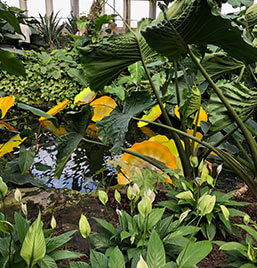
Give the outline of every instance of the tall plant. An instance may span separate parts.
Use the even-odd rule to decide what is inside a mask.
[[[117,76],[131,64],[138,61],[142,62],[146,74],[148,78],[154,95],[156,100],[160,106],[166,122],[165,125],[158,125],[170,130],[176,144],[182,163],[184,174],[188,177],[192,176],[192,171],[190,168],[188,152],[182,146],[178,135],[185,137],[185,141],[191,139],[199,143],[208,149],[208,152],[213,151],[241,178],[245,181],[257,198],[257,184],[255,176],[257,169],[257,147],[254,138],[243,121],[247,118],[242,109],[235,108],[236,104],[226,97],[210,76],[199,62],[192,50],[192,44],[198,47],[213,44],[219,47],[238,60],[242,60],[245,64],[254,63],[257,59],[256,48],[242,39],[242,32],[240,28],[232,24],[230,19],[221,15],[215,7],[215,3],[201,0],[194,1],[175,1],[171,7],[165,12],[161,14],[157,20],[147,25],[146,21],[139,26],[136,32],[132,31],[126,34],[109,38],[81,49],[85,64],[85,72],[92,89],[96,91],[101,90],[106,84],[110,84]],[[219,109],[223,109],[222,116],[230,119],[230,123],[235,122],[242,134],[251,154],[253,160],[253,164],[249,173],[249,165],[242,161],[238,160],[228,153],[211,144],[201,140],[192,135],[187,134],[185,131],[174,128],[171,123],[168,114],[153,80],[146,62],[151,61],[156,55],[155,51],[166,57],[175,64],[174,69],[176,74],[176,61],[185,58],[188,54],[216,95],[220,104]],[[116,143],[115,134],[120,135],[123,130],[118,131],[112,128],[108,122],[117,117],[114,112],[110,116],[98,123],[99,131],[103,136],[103,142],[113,146],[116,150],[115,141]],[[234,91],[237,96],[237,103],[240,103],[240,93],[242,89],[242,84],[227,83],[230,85],[224,85],[226,88],[226,96],[231,94],[233,85],[235,87]],[[256,106],[256,102],[252,100],[252,104],[248,110],[248,115]],[[246,99],[254,99],[249,88]],[[195,114],[200,110],[199,104],[190,114]],[[216,143],[216,145],[224,142],[224,138]],[[178,90],[176,90],[177,96],[177,100],[179,99]],[[134,116],[128,117],[128,121]],[[234,132],[234,129],[226,138]]]

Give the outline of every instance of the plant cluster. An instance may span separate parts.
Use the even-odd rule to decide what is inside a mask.
[[[71,99],[80,91],[83,86],[86,86],[86,82],[80,64],[77,63],[76,54],[75,54],[64,49],[62,50],[54,50],[50,55],[46,52],[24,51],[24,55],[22,58],[26,71],[26,77],[12,75],[5,72],[0,73],[1,78],[0,91],[3,91],[7,95],[15,96],[17,100],[29,104],[42,104],[46,103],[53,104],[67,99]]]

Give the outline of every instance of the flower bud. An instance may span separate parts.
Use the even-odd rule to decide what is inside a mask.
[[[101,201],[104,206],[105,206],[108,200],[108,196],[105,191],[99,190],[98,193],[98,197],[100,201]]]
[[[148,196],[153,204],[154,201],[156,196],[154,192],[152,191],[154,190],[148,189],[146,194],[147,196],[147,198]]]
[[[132,188],[133,193],[135,196],[136,198],[140,193],[140,188],[139,187],[135,182]]]
[[[140,259],[138,263],[137,264],[136,268],[148,268],[148,266],[141,255],[140,254]]]
[[[180,223],[185,219],[191,210],[192,209],[189,209],[184,212],[182,213],[181,214],[179,218]]]
[[[115,188],[114,196],[116,201],[120,204],[121,200],[121,196],[118,190],[116,189]]]
[[[117,208],[116,210],[116,214],[121,217],[122,217],[122,211]]]
[[[15,200],[20,203],[22,200],[22,195],[19,189],[17,188],[15,191],[14,196]]]
[[[147,217],[150,213],[152,209],[152,203],[149,197],[145,196],[144,196],[140,202],[138,204],[138,210],[140,214],[144,217]]]
[[[129,185],[127,189],[127,196],[130,201],[132,201],[135,197],[132,187]]]
[[[3,198],[6,194],[8,189],[8,188],[6,184],[3,180],[1,176],[0,179],[0,192]]]
[[[51,222],[50,224],[52,229],[55,229],[56,227],[56,220],[54,216],[55,215],[52,215]]]
[[[87,238],[91,231],[91,228],[89,223],[86,217],[86,215],[85,217],[82,213],[79,221],[79,230],[82,236],[82,237]]]
[[[22,203],[21,204],[21,209],[24,215],[27,217],[27,205]]]

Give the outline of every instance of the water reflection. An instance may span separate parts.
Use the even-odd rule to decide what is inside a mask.
[[[70,160],[67,163],[59,180],[54,177],[55,165],[57,153],[55,143],[55,137],[49,134],[41,134],[39,137],[39,146],[40,150],[36,156],[32,171],[32,172],[36,179],[43,180],[49,187],[60,188],[64,187],[84,192],[89,192],[95,189],[100,179],[108,180],[117,174],[111,165],[106,164],[106,161],[112,157],[108,151],[104,151],[102,146],[81,142],[78,148],[73,153]],[[49,170],[41,171],[37,169],[38,163],[49,166]],[[103,170],[103,173],[97,174],[99,170]]]

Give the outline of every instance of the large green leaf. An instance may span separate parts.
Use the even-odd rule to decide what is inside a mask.
[[[57,250],[48,255],[52,258],[52,259],[56,261],[63,260],[79,258],[85,255],[77,252],[73,252],[68,250]]]
[[[23,242],[20,254],[21,256],[25,261],[29,267],[33,267],[34,264],[45,256],[46,250],[46,245],[41,223],[41,214],[39,211],[39,214],[37,218],[33,224],[30,227]]]
[[[210,253],[212,249],[212,245],[211,241],[199,241],[201,242],[193,243],[195,242],[190,242],[190,244],[184,248],[184,249],[179,255],[176,261],[177,265],[178,268],[190,268],[195,266],[193,265],[195,265],[203,259]]]
[[[2,10],[4,9],[0,8],[0,18],[3,19],[11,25],[17,33],[21,33],[21,32],[18,20],[15,15],[11,12],[7,10]]]
[[[103,89],[105,85],[109,84],[123,71],[129,66],[137,61],[141,60],[140,50],[137,41],[138,38],[140,44],[142,55],[148,60],[149,60],[156,56],[156,52],[155,52],[149,47],[140,33],[142,29],[149,25],[150,21],[151,20],[145,19],[139,26],[135,33],[130,32],[125,34],[114,35],[110,37],[102,39],[98,43],[87,45],[86,47],[80,48],[81,54],[83,55],[83,59],[86,77],[90,84],[90,88],[94,91],[98,91]]]
[[[124,257],[122,253],[118,247],[119,246],[116,246],[110,255],[109,262],[109,268],[125,268],[125,262]]]
[[[79,133],[72,132],[62,137],[62,141],[58,143],[57,148],[58,154],[57,152],[56,160],[56,164],[55,175],[58,179],[60,177],[64,168],[64,167],[69,159],[74,150],[75,150],[83,138],[83,136]]]
[[[116,153],[120,153],[121,151],[120,147],[123,145],[125,134],[128,130],[129,122],[133,116],[145,109],[149,108],[153,103],[150,96],[147,92],[135,92],[125,99],[123,111],[122,112],[117,109],[113,110],[111,114],[107,117],[102,120],[97,122],[96,125],[98,129],[98,133],[99,137],[101,137],[103,142],[107,145],[112,145],[111,151]]]
[[[21,61],[16,58],[14,54],[8,51],[5,51],[0,49],[0,68],[1,70],[5,70],[9,73],[15,75],[20,75],[24,76],[26,75],[24,66],[23,65]]]
[[[20,215],[19,213],[15,212],[14,218],[15,220],[15,225],[20,242],[21,243],[23,243],[24,240],[26,235],[29,228],[29,224],[27,220]]]
[[[244,85],[240,83],[228,83],[221,81],[216,85],[222,90],[223,94],[237,113],[243,120],[250,112],[254,110],[257,105],[257,93],[256,89],[249,89]],[[209,119],[212,124],[212,131],[218,131],[222,129],[233,122],[233,120],[231,120],[226,108],[225,107],[216,94],[212,91],[211,97],[209,103],[207,107],[207,111]]]
[[[131,75],[131,77],[133,81],[136,85],[140,84],[142,77],[144,73],[144,70],[143,65],[141,61],[139,61],[129,66],[128,69]]]
[[[216,77],[222,74],[240,69],[244,66],[244,63],[228,55],[227,53],[223,52],[219,52],[215,53],[209,53],[205,55],[201,63],[207,72],[211,77]],[[198,71],[197,76],[198,83],[200,84],[205,81],[205,79],[200,72],[201,71]]]
[[[74,68],[70,68],[67,72],[69,76],[79,83],[81,86],[86,87],[87,87],[87,82],[84,74],[82,70]]]
[[[19,158],[19,166],[22,173],[23,174],[27,171],[29,170],[32,165],[33,164],[36,151],[35,148],[32,147],[27,150],[25,146],[22,145],[20,149]]]
[[[45,255],[43,259],[39,260],[37,264],[38,264],[40,268],[58,268],[58,267],[54,259],[53,260],[50,256],[46,255]]]
[[[74,230],[67,232],[58,236],[52,237],[50,237],[46,239],[46,246],[47,254],[48,254],[61,247],[66,243],[72,239],[72,235],[76,232],[77,232],[77,230]]]
[[[80,112],[69,112],[69,115],[72,121],[72,125],[74,132],[81,133],[79,134],[83,135],[91,120],[93,116],[93,111],[92,107],[88,104],[86,105],[84,105]]]
[[[149,267],[149,268],[153,268],[160,267],[160,268],[166,264],[166,256],[164,247],[162,242],[159,236],[155,230],[153,230],[153,231],[150,238],[147,249],[147,263]]]
[[[181,57],[185,56],[187,52],[185,47],[181,43],[171,26],[172,25],[180,35],[186,44],[206,45],[211,44],[221,47],[223,49],[236,59],[242,60],[248,63],[255,62],[257,59],[257,49],[244,41],[242,37],[242,30],[229,19],[210,6],[211,1],[201,0],[176,0],[172,5],[167,12],[167,18],[169,22],[161,14],[155,23],[145,29],[142,33],[149,45],[158,52],[164,56],[166,56],[173,60],[176,60]]]
[[[92,266],[92,268],[107,268],[108,266],[108,261],[107,257],[103,254],[94,250],[90,250],[90,262]]]

